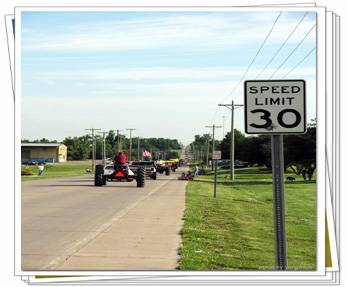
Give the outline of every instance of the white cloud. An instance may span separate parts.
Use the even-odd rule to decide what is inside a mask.
[[[89,23],[85,25],[62,27],[60,31],[41,33],[36,37],[31,34],[29,38],[23,31],[22,45],[23,51],[33,50],[48,51],[72,51],[76,52],[107,51],[125,51],[141,49],[167,48],[182,49],[186,50],[224,49],[262,42],[270,29],[276,17],[273,13],[264,13],[240,16],[231,14],[228,18],[225,14],[219,15],[214,13],[210,15],[172,15],[165,17],[159,16],[155,17],[121,21],[113,21],[102,23]],[[284,18],[284,22],[279,21],[278,26],[274,29],[273,34],[269,39],[269,43],[281,43],[297,23]],[[302,39],[302,33],[312,26],[313,21],[306,21],[302,23],[302,32],[293,34],[292,43]]]
[[[45,71],[38,71],[30,74],[28,77],[43,81],[49,81],[67,79],[94,81],[113,81],[120,82],[123,80],[130,80],[134,81],[143,80],[158,80],[175,81],[184,79],[184,80],[188,81],[200,79],[205,79],[211,82],[216,80],[241,78],[247,67],[234,67],[214,67],[186,68],[164,67],[154,67],[130,69],[113,69],[73,70]],[[315,76],[315,67],[298,67],[290,74],[294,75]],[[248,77],[255,77],[263,70],[260,68],[253,68],[246,73]],[[276,75],[285,75],[292,67],[279,69]],[[266,73],[271,75],[276,69],[274,68],[267,68]]]

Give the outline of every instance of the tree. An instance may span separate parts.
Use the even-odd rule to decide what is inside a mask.
[[[255,136],[245,137],[242,143],[242,148],[240,158],[245,161],[251,164],[256,164],[260,166],[266,165],[269,168],[271,168],[271,145],[270,136],[266,136]]]
[[[245,137],[239,130],[235,129],[234,132],[234,158],[243,161],[241,154]],[[228,132],[223,139],[220,144],[220,149],[222,153],[222,157],[225,159],[230,159],[230,142],[231,132]]]
[[[177,152],[175,151],[167,151],[166,154],[166,159],[170,159],[179,158],[179,156]]]
[[[27,139],[25,139],[21,140],[21,143],[58,143],[58,141],[56,140],[49,140],[45,138],[40,139],[42,140],[35,139],[37,140],[31,141]]]
[[[80,137],[68,137],[63,140],[63,145],[64,143],[67,147],[67,154],[68,160],[83,160],[88,159],[92,150],[91,143],[91,138],[88,134],[84,136]]]
[[[40,140],[40,143],[49,143],[51,142],[47,139],[43,138]]]
[[[306,134],[298,135],[290,135],[284,136],[284,154],[285,168],[289,167],[295,173],[299,175],[304,167],[308,168],[312,165],[316,165],[316,125],[309,125]]]

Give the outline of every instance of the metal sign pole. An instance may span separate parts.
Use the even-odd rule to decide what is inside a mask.
[[[213,160],[215,161],[215,169],[214,184],[214,198],[216,198],[216,192],[217,178],[217,159]]]
[[[287,270],[287,260],[286,239],[285,216],[285,209],[284,186],[284,169],[283,146],[283,135],[271,135],[272,159],[273,190],[274,219],[275,243],[275,262],[277,270]]]

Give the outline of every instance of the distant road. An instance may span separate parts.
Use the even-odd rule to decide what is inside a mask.
[[[114,256],[107,263],[96,266],[87,265],[96,262],[93,256],[84,256],[80,264],[74,255],[97,242],[105,231],[110,231],[119,220],[125,218],[134,224],[129,233],[115,231],[115,235],[106,244],[106,249],[115,248],[115,240],[123,240],[128,244],[121,248],[126,258],[136,251],[133,246],[129,246],[126,236],[132,237],[141,236],[138,241],[149,235],[146,242],[153,242],[150,236],[154,236],[164,242],[170,237],[169,247],[164,247],[160,254],[151,252],[155,245],[142,244],[142,248],[149,249],[149,254],[155,254],[156,258],[152,260],[146,256],[153,264],[149,265],[144,259],[138,258],[134,254],[139,269],[154,268],[159,270],[163,268],[174,269],[177,264],[177,251],[180,240],[179,231],[183,223],[183,216],[185,205],[185,194],[186,182],[178,181],[177,178],[182,171],[186,171],[187,167],[181,167],[169,176],[158,174],[157,180],[147,179],[144,188],[136,188],[136,181],[130,182],[107,182],[107,186],[99,187],[94,186],[93,175],[89,174],[77,177],[56,178],[22,182],[22,207],[21,214],[22,218],[21,235],[22,239],[21,260],[23,270],[52,270],[57,269],[72,270],[89,268],[96,269],[108,269],[114,262],[114,268],[127,269],[119,263],[114,261],[120,260],[120,256]],[[159,219],[165,228],[161,228],[153,234],[150,230]],[[147,235],[137,233],[138,228],[145,228]],[[131,220],[130,215],[135,214],[137,220]],[[153,212],[158,212],[153,220]],[[71,265],[66,265],[70,262],[75,262]],[[144,208],[145,201],[148,207]],[[136,227],[136,223],[142,225]],[[169,257],[167,252],[171,252]],[[174,252],[176,257],[172,257]]]

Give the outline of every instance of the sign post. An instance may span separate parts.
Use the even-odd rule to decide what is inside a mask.
[[[216,198],[216,192],[217,176],[217,160],[220,159],[221,159],[221,151],[213,151],[212,156],[212,160],[216,161],[215,162],[215,168],[214,185],[214,198]]]
[[[285,209],[284,186],[284,169],[283,146],[283,135],[272,135],[271,138],[272,160],[273,191],[274,222],[275,244],[275,264],[277,270],[286,270],[287,268],[286,236],[285,219]]]
[[[274,225],[275,241],[275,264],[277,270],[287,270],[287,264],[286,236],[285,215],[284,178],[283,135],[284,134],[302,134],[306,133],[306,94],[305,81],[301,80],[274,80],[262,81],[256,80],[254,81],[245,81],[244,85],[245,103],[245,132],[249,134],[271,134],[272,163],[273,189]]]

